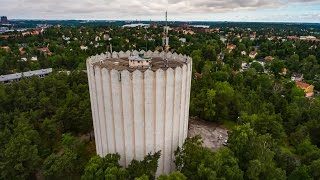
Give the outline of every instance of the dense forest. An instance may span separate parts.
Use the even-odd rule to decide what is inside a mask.
[[[269,30],[256,31],[263,37],[253,40],[244,38],[240,41],[236,34],[251,34],[244,30],[238,29],[226,40],[238,46],[234,51],[228,51],[219,36],[231,33],[208,33],[200,31],[193,35],[176,32],[170,33],[172,51],[190,55],[193,59],[193,73],[202,75],[193,77],[191,94],[190,115],[212,122],[230,125],[228,145],[216,152],[202,146],[201,137],[190,138],[175,153],[176,173],[159,176],[160,180],[209,179],[286,179],[295,180],[320,179],[320,97],[305,98],[305,92],[289,79],[293,72],[303,73],[306,81],[315,85],[316,89],[320,90],[320,48],[310,48],[320,46],[318,42],[268,40],[264,35],[270,33]],[[154,40],[148,42],[149,49],[156,49],[161,43],[161,28],[147,30],[138,28],[126,29],[115,27],[110,29],[82,27],[83,28],[50,28],[42,35],[8,39],[0,42],[1,46],[8,45],[11,49],[10,53],[0,50],[0,74],[52,67],[57,71],[45,78],[32,78],[9,84],[0,84],[0,179],[134,179],[141,180],[154,179],[161,152],[150,154],[140,161],[133,160],[128,167],[120,167],[119,162],[120,156],[116,154],[100,157],[95,155],[95,150],[87,75],[82,71],[85,67],[85,61],[88,56],[105,52],[111,42],[115,50],[142,49],[146,46],[145,33]],[[273,61],[266,63],[265,67],[258,63],[253,62],[250,69],[240,72],[242,62],[252,62],[250,58],[241,55],[241,51],[251,52],[255,47],[259,46],[257,59],[270,55],[276,57]],[[21,62],[17,60],[23,56],[18,52],[21,45],[25,46],[27,56],[38,55],[38,62]],[[47,45],[53,54],[49,56],[39,53],[36,49]],[[106,34],[113,39],[95,41],[96,36]],[[80,45],[85,45],[90,48],[85,51],[80,49]],[[188,41],[184,44],[178,40],[183,36]],[[61,72],[57,70],[71,70],[71,75]],[[286,30],[274,32],[280,34],[291,33]],[[224,53],[224,59],[217,58],[220,53]],[[288,74],[281,73],[284,68],[288,69]],[[61,37],[71,37],[70,42]]]

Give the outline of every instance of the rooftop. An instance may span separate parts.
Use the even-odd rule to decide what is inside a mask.
[[[117,71],[127,70],[130,72],[132,72],[138,69],[142,71],[146,71],[148,69],[143,68],[139,68],[129,67],[129,61],[128,57],[123,57],[125,58],[106,58],[101,61],[103,62],[97,62],[92,65],[97,66],[99,66],[104,67],[111,70],[112,69],[119,70]],[[182,67],[186,62],[181,61],[177,59],[169,58],[168,59],[167,67],[165,61],[160,57],[153,57],[151,60],[151,67],[150,67],[152,71],[155,71],[159,69],[163,69],[165,70],[169,68],[173,68]]]
[[[296,81],[296,85],[303,88],[307,88],[311,85],[309,84],[304,82],[298,81]]]
[[[149,69],[153,71],[157,71],[159,69],[168,70],[166,69],[170,68],[174,69],[178,67],[182,68],[185,65],[191,63],[192,59],[189,57],[184,55],[168,52],[165,56],[164,52],[152,51],[140,51],[133,50],[135,51],[130,51],[122,52],[124,51],[109,53],[93,56],[87,59],[87,63],[93,66],[98,66],[106,68],[110,70],[113,69],[119,71],[127,70],[130,72],[137,70],[144,72]],[[134,57],[132,56],[139,55],[144,57],[148,57],[148,61],[151,58],[150,67],[141,66],[137,67],[129,67],[129,57]],[[164,57],[167,57],[166,60],[164,60]]]
[[[1,75],[0,78],[0,82],[12,81],[15,80],[19,79],[23,77],[28,77],[37,76],[46,75],[50,73],[52,73],[52,68],[47,68],[49,69],[43,69],[39,70],[31,71],[20,73],[11,74],[5,75]]]

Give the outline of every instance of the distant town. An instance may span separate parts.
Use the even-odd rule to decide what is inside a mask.
[[[253,64],[258,63],[263,67],[265,73],[269,72],[267,67],[275,58],[279,58],[275,53],[271,53],[262,47],[267,43],[278,42],[276,43],[287,44],[287,42],[297,42],[301,41],[310,44],[308,50],[313,51],[318,50],[318,42],[320,42],[320,24],[282,23],[243,23],[221,22],[203,22],[203,25],[198,22],[169,22],[170,26],[170,31],[178,33],[173,38],[173,44],[178,45],[170,50],[175,51],[182,47],[192,45],[191,37],[197,34],[208,34],[219,35],[219,40],[225,44],[217,54],[217,60],[224,61],[226,54],[239,54],[238,58],[243,59],[240,66],[240,72],[247,71]],[[108,51],[112,43],[114,50],[120,50],[118,45],[116,39],[124,39],[124,43],[121,44],[121,47],[137,48],[147,50],[154,50],[162,51],[161,46],[156,46],[157,36],[153,33],[165,23],[162,21],[157,22],[119,21],[42,21],[37,20],[33,21],[18,20],[10,21],[6,16],[2,16],[1,21],[0,38],[4,40],[21,39],[19,38],[28,39],[34,36],[46,36],[47,32],[55,31],[60,33],[64,47],[80,43],[78,47],[69,49],[76,52],[78,48],[86,54],[93,48]],[[19,54],[15,55],[17,62],[34,63],[38,61],[38,57],[44,55],[45,59],[54,57],[59,54],[52,52],[50,42],[44,44],[38,43],[40,45],[31,47],[25,43],[18,44]],[[106,26],[113,26],[116,25],[116,29],[132,29],[135,34],[134,35],[142,44],[131,43],[133,37],[122,37],[110,32],[114,29]],[[314,86],[307,83],[303,82],[303,78],[297,79],[305,84],[297,83],[297,86],[301,87],[306,92],[306,96],[310,97],[314,95]],[[304,76],[299,72],[293,72],[289,69],[284,67],[280,73],[286,76],[293,73],[291,79],[296,81],[295,77]],[[78,33],[64,33],[66,29],[75,30],[78,27],[86,32],[86,37]],[[2,41],[1,48],[6,52],[13,52],[16,50],[8,44]],[[93,34],[88,34],[92,25],[100,28]],[[243,47],[243,40],[245,43],[254,44],[248,47]],[[293,52],[296,45],[292,44]],[[195,74],[200,77],[199,71]]]

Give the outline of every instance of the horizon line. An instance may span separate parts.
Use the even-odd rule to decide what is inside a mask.
[[[307,23],[312,24],[320,24],[320,22],[297,21],[298,22],[286,21],[250,21],[224,20],[168,20],[168,22],[214,22],[233,23],[286,23],[303,24]],[[140,22],[165,22],[165,20],[123,20],[102,19],[43,19],[29,18],[25,19],[21,18],[15,18],[11,19],[8,19],[8,21],[90,21],[121,21]]]

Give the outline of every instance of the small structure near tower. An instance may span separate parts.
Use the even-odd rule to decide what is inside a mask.
[[[141,54],[132,55],[128,58],[129,60],[129,67],[132,68],[150,68],[151,64],[151,59],[153,58],[148,57],[143,54],[139,53]]]

